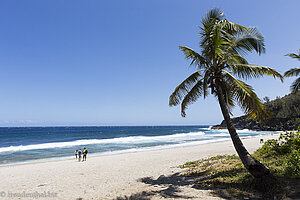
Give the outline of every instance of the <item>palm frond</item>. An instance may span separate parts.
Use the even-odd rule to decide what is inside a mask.
[[[256,28],[250,28],[248,29],[242,29],[231,34],[227,32],[229,31],[224,30],[223,36],[223,40],[227,43],[223,42],[223,53],[220,57],[220,59],[219,63],[221,64],[225,63],[230,64],[248,64],[247,60],[242,56],[245,55],[249,52],[255,51],[260,54],[265,52],[264,42],[264,38],[263,37]]]
[[[207,48],[211,51],[205,51],[209,54],[214,55],[212,58],[213,61],[214,59],[214,64],[216,64],[216,62],[217,58],[221,56],[223,52],[223,47],[222,45],[224,41],[222,40],[222,36],[220,31],[221,27],[217,26],[214,26],[213,34],[211,40],[212,44],[213,45],[209,47],[211,48]]]
[[[175,106],[179,104],[183,98],[194,86],[199,80],[201,76],[200,71],[200,69],[192,74],[179,85],[176,87],[174,91],[169,98],[169,105],[171,106]]]
[[[185,112],[188,106],[189,105],[195,102],[203,93],[203,83],[202,81],[198,81],[194,86],[188,93],[184,98],[181,104],[181,113],[182,117],[184,117],[186,116],[186,112]]]
[[[223,65],[229,66],[235,64],[249,64],[247,60],[242,56],[238,54],[228,54],[224,56],[223,57],[220,61],[220,64],[225,64]]]
[[[300,74],[300,68],[293,68],[289,70],[284,73],[284,77],[288,77],[297,76]],[[299,91],[300,85],[300,78],[297,78],[292,84],[290,87],[290,88],[292,92],[293,93],[297,93]],[[298,59],[300,62],[300,49],[298,49],[298,55],[293,53],[291,54],[284,55],[286,56],[290,56],[290,57]]]
[[[264,119],[270,116],[270,114],[261,101],[257,96],[251,86],[237,79],[228,72],[224,70],[225,72],[224,77],[224,81],[231,85],[232,85],[232,87],[233,97],[240,106],[243,111],[250,116],[254,118]]]
[[[237,52],[244,54],[247,52],[252,52],[252,50],[255,50],[259,55],[263,53],[265,53],[265,48],[264,39],[263,35],[259,32],[257,28],[250,28],[247,30],[243,30],[239,32],[238,31],[234,37],[233,36],[234,44],[233,46],[232,44],[232,48]]]
[[[206,16],[203,17],[202,22],[203,27],[200,27],[200,32],[201,40],[199,44],[202,49],[202,55],[208,59],[209,60],[213,60],[214,56],[212,55],[218,54],[222,52],[222,49],[219,48],[221,43],[222,43],[221,39],[220,30],[223,27],[219,24],[224,18],[223,12],[219,9],[213,9],[208,12]]]
[[[284,55],[286,56],[290,56],[288,57],[294,58],[300,60],[300,49],[298,49],[298,53],[299,51],[298,55],[294,53]]]
[[[294,81],[290,87],[290,88],[293,94],[294,92],[294,94],[297,93],[299,91],[300,91],[300,77],[298,78]]]
[[[222,21],[220,20],[224,19],[224,15],[223,11],[222,11],[218,8],[213,8],[215,9],[211,9],[202,19],[202,24],[205,29],[207,27],[205,26],[212,24],[210,23],[214,23],[217,19],[217,21]]]
[[[248,28],[233,22],[226,20],[228,19],[224,19],[218,22],[220,27],[223,32],[223,33],[228,33],[232,35],[234,35],[234,34],[243,30],[248,30]]]
[[[288,77],[297,76],[300,74],[300,68],[293,68],[289,70],[284,73],[284,77]]]
[[[272,76],[275,78],[279,78],[282,82],[283,81],[283,77],[280,73],[273,69],[269,67],[256,65],[246,64],[233,64],[227,67],[232,71],[232,73],[240,78],[247,79],[253,78],[257,78],[261,77],[265,75]]]
[[[179,48],[184,54],[186,59],[191,60],[192,60],[190,65],[193,65],[198,67],[199,69],[204,68],[207,66],[207,63],[205,58],[192,49],[187,47],[181,46],[179,46]]]

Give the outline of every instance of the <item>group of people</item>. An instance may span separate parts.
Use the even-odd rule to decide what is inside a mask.
[[[82,161],[86,161],[87,156],[88,152],[88,151],[85,147],[83,151],[81,149],[77,150],[75,150],[75,158],[78,159],[79,163],[81,161],[81,157],[82,157]]]

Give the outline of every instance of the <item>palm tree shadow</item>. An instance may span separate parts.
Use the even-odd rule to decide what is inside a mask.
[[[156,190],[148,191],[150,192],[145,191],[138,193],[133,194],[129,196],[118,197],[114,200],[150,200],[155,196],[159,196],[164,198],[168,198],[177,199],[177,198],[184,199],[188,199],[192,197],[177,194],[180,193],[180,189],[177,188],[179,187],[175,187],[171,185],[166,188],[167,189]]]
[[[237,188],[247,190],[247,188],[242,188],[238,184],[234,183],[224,183],[216,184],[217,187],[213,187],[203,186],[199,183],[209,180],[215,181],[213,180],[217,178],[226,176],[229,177],[241,172],[241,169],[231,169],[233,170],[228,170],[224,172],[219,172],[211,175],[209,170],[191,174],[188,176],[184,176],[179,173],[176,173],[169,176],[161,176],[156,179],[149,177],[145,177],[138,180],[144,183],[153,186],[167,186],[167,189],[162,190],[157,192],[163,197],[173,198],[174,199],[179,198],[186,199],[193,198],[185,195],[180,195],[180,186],[189,186],[194,189],[199,190],[209,190],[210,194],[214,196],[220,197],[226,199],[230,199],[233,197],[227,192],[226,188]]]
[[[151,192],[147,192],[143,191],[143,192],[138,193],[130,195],[131,196],[118,197],[114,200],[150,200],[151,198],[151,196],[155,195]]]
[[[133,194],[129,196],[118,197],[114,200],[149,200],[155,196],[159,196],[164,198],[179,199],[188,199],[195,198],[185,194],[181,194],[182,190],[180,187],[189,186],[194,189],[199,190],[209,190],[212,196],[217,196],[226,199],[230,199],[232,198],[225,189],[231,187],[237,187],[237,185],[233,183],[228,183],[224,185],[224,183],[220,183],[220,187],[204,187],[199,184],[203,181],[211,179],[215,179],[217,177],[227,175],[225,176],[230,176],[236,173],[238,173],[237,170],[230,170],[225,174],[219,173],[212,175],[207,175],[211,171],[203,171],[199,173],[194,173],[187,176],[183,176],[179,173],[175,173],[169,176],[162,175],[155,179],[151,177],[145,177],[137,180],[138,181],[151,186],[155,188],[150,191],[145,191],[138,193]]]
[[[152,177],[147,177],[139,179],[139,181],[143,182],[143,183],[155,186],[159,186],[166,185],[168,186],[168,188],[162,191],[160,191],[161,196],[175,199],[178,198],[187,199],[194,198],[189,196],[178,195],[178,192],[180,192],[180,186],[188,186],[188,185],[195,189],[200,190],[210,190],[210,193],[214,196],[216,196],[221,197],[225,199],[229,199],[231,198],[229,194],[224,190],[219,188],[209,187],[201,187],[197,184],[194,184],[208,179],[212,179],[216,177],[210,176],[203,178],[204,176],[205,175],[209,173],[209,171],[203,171],[195,174],[191,174],[190,176],[183,176],[179,174],[181,173],[176,173],[169,176],[166,176],[162,175],[156,179],[150,178]]]
[[[193,178],[192,177],[188,177],[180,176],[180,173],[176,173],[169,176],[160,175],[157,179],[153,179],[152,177],[145,177],[138,180],[138,181],[142,182],[146,184],[153,185],[164,185],[169,184],[175,186],[183,186],[191,184],[191,183],[193,180]]]
[[[185,195],[180,194],[181,190],[179,187],[181,186],[185,186],[191,184],[191,177],[183,177],[178,174],[180,173],[176,173],[169,176],[166,176],[162,175],[156,179],[154,179],[151,177],[146,177],[139,179],[138,180],[138,181],[154,187],[156,189],[154,189],[150,191],[145,191],[127,196],[122,197],[118,197],[114,200],[149,200],[153,197],[155,196],[159,196],[164,198],[181,199],[188,199],[192,198],[192,197]]]

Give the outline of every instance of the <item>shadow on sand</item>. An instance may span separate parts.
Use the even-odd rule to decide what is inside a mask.
[[[202,187],[200,182],[207,180],[212,180],[217,177],[224,176],[224,172],[211,175],[203,176],[209,174],[209,171],[205,171],[200,173],[192,174],[192,176],[181,176],[180,173],[176,173],[169,176],[162,175],[156,179],[149,177],[145,177],[138,180],[138,181],[143,183],[149,185],[149,190],[134,194],[128,196],[118,197],[114,200],[149,200],[154,198],[165,199],[194,199],[192,198],[198,199],[202,197],[196,196],[192,196],[187,195],[187,192],[191,195],[193,194],[186,191],[182,191],[188,188],[192,188],[196,190],[209,190],[209,193],[211,196],[218,197],[225,199],[249,199],[253,200],[286,199],[300,199],[300,192],[296,189],[295,192],[289,194],[288,197],[284,196],[270,197],[264,195],[256,194],[250,197],[248,196],[240,195],[237,197],[232,197],[225,188],[238,188],[242,191],[248,192],[247,188],[243,188],[235,183],[225,183],[221,182],[218,184],[218,188],[210,187]],[[228,170],[225,175],[231,175],[239,172],[239,170]],[[294,182],[289,183],[295,186],[294,188],[300,188],[300,184],[298,180]],[[183,186],[187,186],[186,188]]]
[[[118,197],[114,200],[149,200],[153,198],[154,197],[166,198],[177,199],[192,199],[197,197],[195,196],[189,196],[185,195],[181,188],[183,186],[187,186],[189,185],[196,189],[206,190],[207,189],[212,190],[212,192],[211,192],[213,196],[220,196],[220,192],[215,192],[214,193],[213,188],[198,188],[200,187],[195,188],[193,183],[195,182],[195,177],[190,177],[180,176],[180,173],[176,173],[169,176],[166,176],[162,175],[156,179],[154,179],[150,177],[145,177],[138,180],[138,181],[146,184],[151,186],[152,190],[148,191],[144,191],[139,193],[133,194],[129,196]],[[223,198],[225,197],[226,199],[226,194]]]

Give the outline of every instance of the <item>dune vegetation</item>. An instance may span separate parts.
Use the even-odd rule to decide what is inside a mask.
[[[185,169],[182,175],[196,178],[193,183],[194,187],[211,189],[215,190],[217,194],[228,197],[249,198],[274,199],[275,196],[278,199],[283,199],[288,197],[294,199],[300,198],[300,129],[297,131],[292,131],[281,134],[278,140],[274,140],[274,139],[266,141],[262,147],[255,151],[252,155],[254,157],[267,167],[277,180],[277,185],[271,190],[262,192],[257,186],[255,178],[248,173],[239,159],[237,155],[220,155],[209,158],[191,162],[187,162],[179,167]]]

